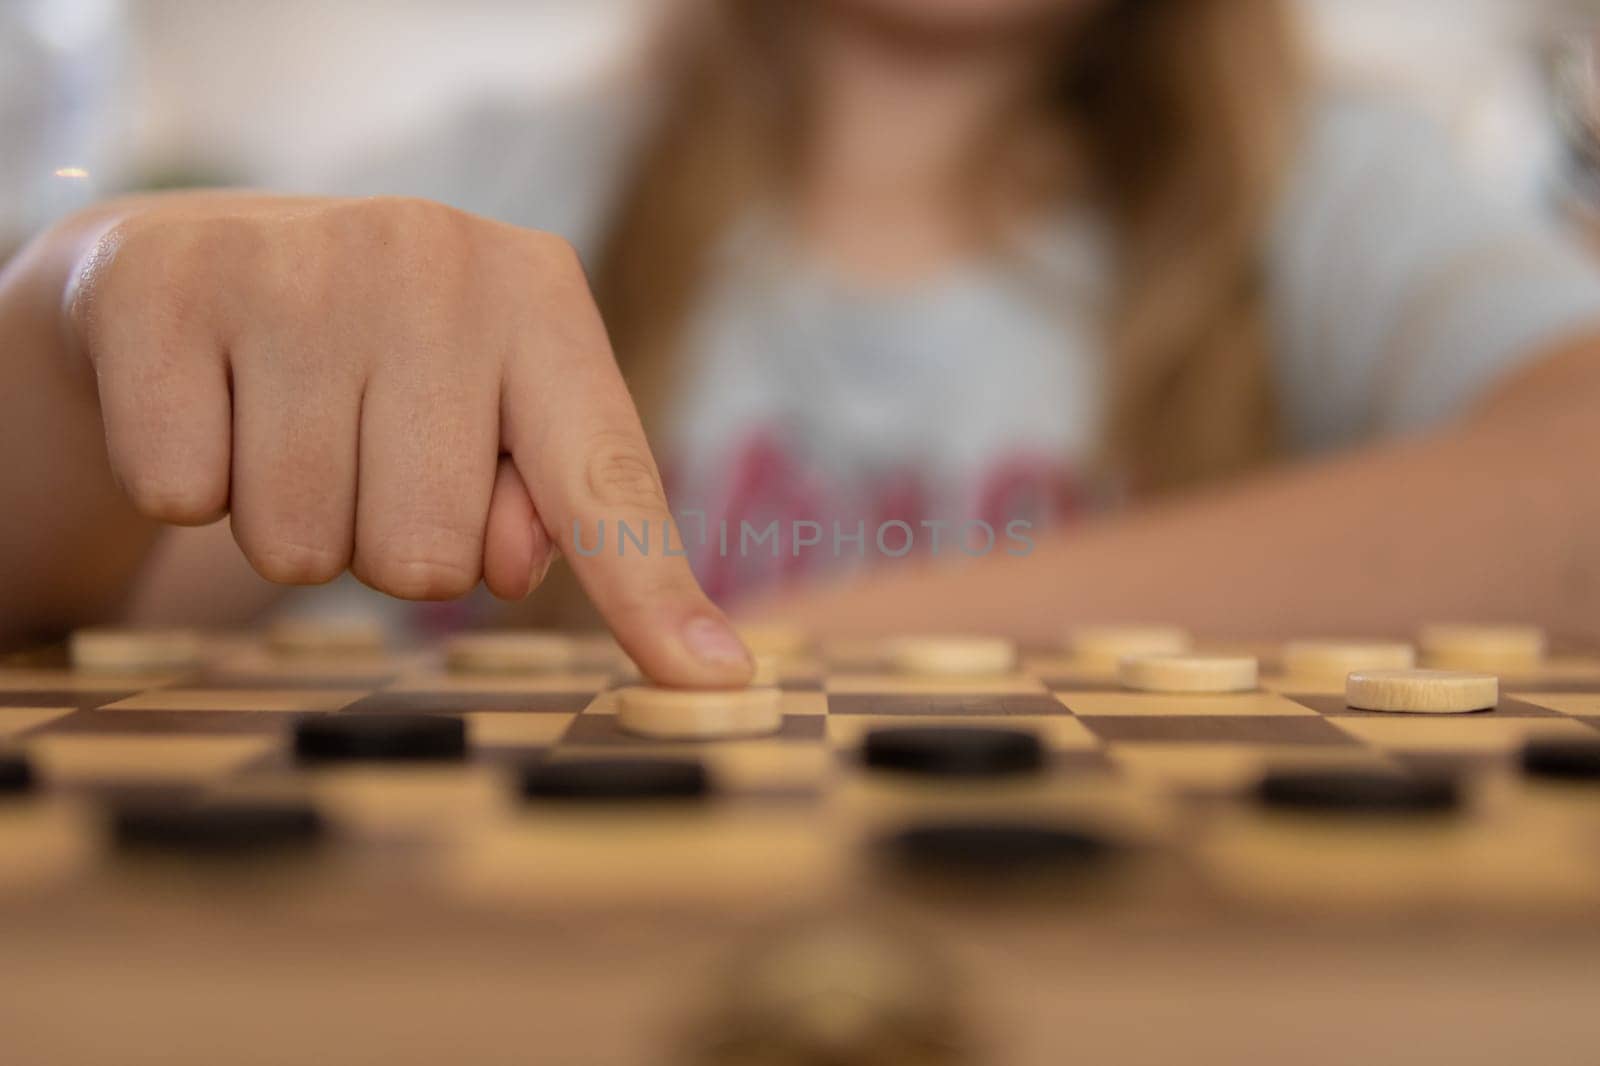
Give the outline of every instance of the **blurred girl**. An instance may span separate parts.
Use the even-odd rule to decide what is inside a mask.
[[[989,629],[1046,637],[1076,619],[1167,618],[1216,631],[1400,629],[1428,616],[1532,617],[1565,630],[1596,632],[1587,590],[1600,576],[1600,496],[1586,467],[1600,440],[1600,283],[1586,260],[1534,220],[1470,185],[1430,128],[1376,100],[1315,96],[1301,82],[1288,11],[1276,0],[724,0],[681,13],[651,81],[562,105],[480,111],[373,169],[359,191],[406,193],[570,240],[582,255],[618,361],[645,414],[697,576],[716,600],[829,628]],[[316,547],[314,567],[266,567],[241,522],[265,522],[295,494],[279,491],[234,514],[233,531],[258,571],[281,581],[325,580],[349,562],[369,585],[410,597],[459,593],[481,574],[500,595],[521,594],[514,574],[564,553],[610,622],[647,615],[651,578],[618,595],[596,571],[625,563],[582,552],[563,493],[588,467],[570,435],[514,431],[532,401],[502,379],[487,421],[499,421],[500,474],[472,473],[478,492],[450,502],[461,545],[445,583],[393,581],[364,538],[359,498],[294,541]],[[365,248],[370,266],[391,247],[338,233],[295,246],[296,281],[228,301],[270,317],[289,291],[339,319],[341,339],[416,303],[508,268],[481,243],[428,244],[399,290],[369,291],[326,258]],[[165,535],[166,549],[126,568],[142,582],[125,609],[142,618],[194,613],[184,580],[208,557],[205,601],[239,613],[262,602],[215,532]],[[588,303],[581,286],[551,285],[547,261],[521,261],[524,299],[445,302],[424,336],[508,320],[568,338]],[[271,218],[259,239],[285,248],[328,209],[259,201],[203,211]],[[354,483],[405,433],[369,426],[371,406],[358,404]],[[534,389],[581,413],[591,404],[568,369],[541,366]],[[654,465],[635,463],[633,500],[657,495]],[[412,377],[392,392],[425,407],[439,392]],[[437,226],[392,227],[398,241],[432,241]]]

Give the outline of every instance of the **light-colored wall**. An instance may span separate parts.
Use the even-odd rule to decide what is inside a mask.
[[[580,78],[622,51],[659,0],[0,0],[0,158],[0,236],[36,225],[45,217],[135,175],[175,169],[218,173],[265,185],[305,186],[340,164],[475,96],[539,91]],[[1550,8],[1578,6],[1598,0],[1297,0],[1305,7],[1319,57],[1339,78],[1398,86],[1456,130],[1474,164],[1512,195],[1536,197],[1549,181],[1553,143],[1532,58]],[[62,180],[49,176],[61,166],[86,166],[92,178]]]
[[[579,78],[624,50],[650,0],[0,0],[0,250],[64,211],[128,183],[152,175],[203,173],[266,185],[304,186],[352,157],[399,137],[404,130],[485,94],[545,91]],[[89,171],[88,178],[55,176],[63,168]]]
[[[652,0],[276,0],[131,0],[132,92],[141,116],[132,143],[146,160],[199,151],[241,164],[264,180],[301,178],[332,155],[352,151],[479,92],[536,91],[578,76],[617,48]],[[1548,157],[1537,126],[1540,87],[1529,57],[1550,5],[1542,0],[1302,0],[1318,54],[1340,77],[1392,85],[1410,94],[1457,130],[1475,160],[1498,175],[1529,186]]]
[[[642,0],[224,0],[133,0],[130,27],[135,57],[129,80],[140,116],[129,146],[146,162],[198,153],[245,170],[256,181],[299,184],[338,158],[367,149],[478,95],[543,91],[578,78],[621,49]]]
[[[1469,162],[1515,197],[1537,197],[1545,193],[1555,161],[1554,131],[1547,116],[1544,79],[1537,59],[1557,28],[1581,13],[1579,0],[1300,0],[1323,66],[1340,81],[1389,87],[1403,93],[1453,131]]]

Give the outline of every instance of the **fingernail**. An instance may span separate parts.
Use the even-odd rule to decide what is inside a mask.
[[[532,572],[528,589],[528,595],[532,595],[543,583],[553,562],[554,554],[550,553],[545,556],[543,565]]]
[[[683,632],[684,643],[693,655],[708,665],[721,666],[735,665],[748,666],[751,661],[748,653],[738,636],[728,624],[718,619],[707,617],[699,617],[688,623]]]

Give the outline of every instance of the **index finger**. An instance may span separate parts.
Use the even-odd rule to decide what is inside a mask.
[[[720,689],[748,684],[754,671],[750,655],[720,610],[703,594],[682,553],[668,553],[666,537],[672,521],[661,479],[638,416],[587,288],[552,302],[538,329],[509,357],[501,392],[502,439],[530,492],[546,528],[624,649],[650,678],[664,685]],[[625,527],[635,536],[624,544],[620,532]]]

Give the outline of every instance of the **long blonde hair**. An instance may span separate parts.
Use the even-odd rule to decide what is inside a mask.
[[[1091,188],[1112,227],[1117,275],[1104,326],[1110,352],[1104,461],[1137,491],[1146,494],[1193,484],[1249,468],[1273,456],[1277,442],[1276,404],[1269,359],[1261,253],[1299,103],[1297,50],[1284,0],[1109,0],[1072,38],[1051,103],[1060,113],[1063,135],[1082,147]],[[618,355],[648,417],[670,375],[676,342],[710,268],[710,256],[731,219],[762,197],[777,195],[792,168],[800,99],[798,65],[783,46],[786,0],[720,0],[704,9],[677,62],[660,121],[638,160],[596,270],[596,287]]]

